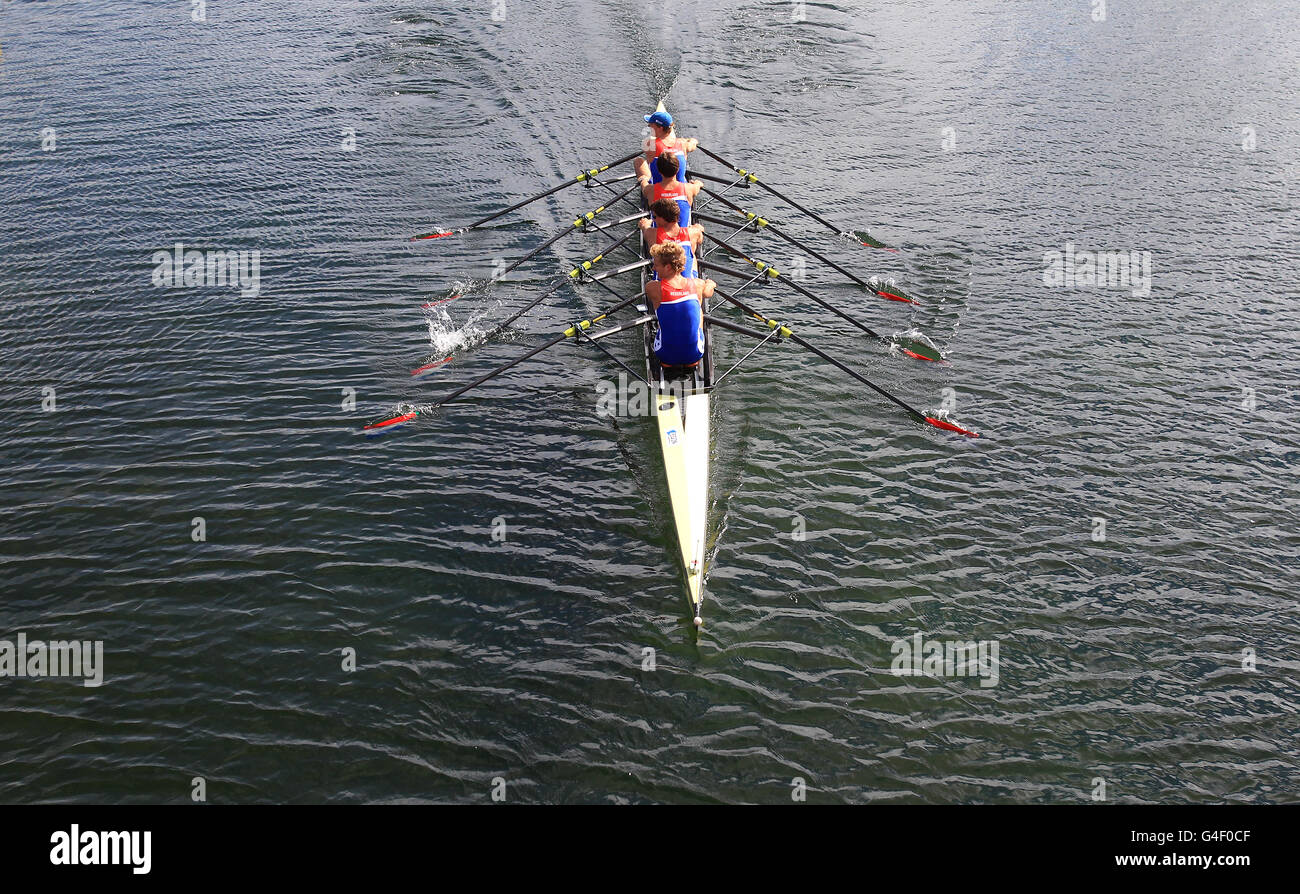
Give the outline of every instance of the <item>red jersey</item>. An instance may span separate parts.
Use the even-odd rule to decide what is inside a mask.
[[[677,154],[682,154],[677,145],[681,138],[674,136],[662,139],[658,138],[654,138],[654,155],[657,157],[665,152],[673,152]]]
[[[660,305],[673,304],[687,300],[699,301],[698,284],[696,280],[688,278],[683,278],[681,286],[672,286],[669,281],[661,281],[660,286]]]
[[[680,244],[685,254],[685,263],[683,274],[688,280],[695,276],[696,269],[694,252],[690,233],[688,229],[681,226],[676,234],[669,235],[669,231],[654,227],[656,245],[672,241]]]
[[[657,183],[652,183],[652,202],[665,198],[681,201],[687,200],[686,184],[674,178],[670,180],[661,180]]]

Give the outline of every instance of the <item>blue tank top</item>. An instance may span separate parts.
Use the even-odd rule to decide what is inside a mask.
[[[702,358],[705,344],[700,301],[696,292],[694,280],[687,280],[686,287],[675,289],[661,283],[661,302],[656,311],[659,326],[653,346],[660,363],[678,366],[693,364]]]

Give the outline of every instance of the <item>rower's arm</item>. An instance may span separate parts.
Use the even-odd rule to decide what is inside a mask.
[[[661,298],[660,282],[656,280],[646,282],[645,293],[650,304],[651,309],[657,311]]]
[[[713,297],[717,283],[711,279],[707,279],[702,282],[700,293],[703,299],[709,299]]]

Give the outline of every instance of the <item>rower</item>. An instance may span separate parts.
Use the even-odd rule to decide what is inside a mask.
[[[650,170],[658,174],[658,180],[654,180],[649,172],[643,177],[639,178],[642,194],[648,206],[665,197],[677,203],[679,209],[678,222],[681,227],[689,226],[691,222],[691,210],[695,199],[702,187],[700,180],[692,180],[688,182],[678,178],[681,168],[678,155],[672,152],[665,152],[656,158]]]
[[[651,247],[651,260],[659,280],[646,281],[645,293],[658,321],[653,348],[667,379],[686,375],[699,364],[705,349],[702,302],[712,296],[716,285],[712,279],[702,280],[682,276],[686,260],[681,243],[670,241]]]
[[[639,223],[645,243],[649,248],[671,242],[680,244],[684,253],[684,276],[689,279],[696,276],[696,259],[699,253],[703,234],[703,227],[699,225],[684,226],[680,223],[679,206],[673,199],[661,198],[650,205],[650,211],[653,221],[642,219]]]
[[[673,128],[673,117],[661,108],[654,113],[644,117],[652,133],[652,139],[647,139],[645,156],[634,159],[634,168],[638,179],[649,177],[652,183],[658,183],[658,172],[650,163],[666,152],[670,152],[677,156],[679,164],[678,178],[682,184],[686,183],[687,154],[695,150],[698,144],[697,140],[678,137]]]

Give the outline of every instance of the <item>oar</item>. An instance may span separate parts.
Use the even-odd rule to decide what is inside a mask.
[[[893,291],[885,291],[870,282],[862,280],[843,268],[791,237],[778,230],[767,219],[750,214],[749,220],[759,228],[765,228],[834,268],[878,296],[887,300],[918,305],[919,301],[902,293],[902,291],[892,286]],[[730,225],[732,221],[693,211],[692,217],[726,226]],[[710,238],[718,239],[710,234]]]
[[[583,227],[597,216],[608,209],[609,205],[604,205],[575,219],[568,227],[556,234],[500,272],[494,275],[494,279],[498,280],[521,265],[551,246],[565,236]],[[613,201],[624,198],[634,190],[638,189],[638,184],[633,184]]]
[[[598,254],[569,271],[566,278],[559,281],[554,286],[531,301],[491,331],[481,341],[488,341],[507,329],[510,325],[526,313],[553,295],[569,280],[577,281],[583,273],[589,271],[604,258],[608,253],[621,246],[640,234],[638,230],[627,234],[608,245]],[[423,364],[412,371],[411,376],[424,375],[450,362],[451,356],[443,358],[433,355],[425,360]],[[629,269],[633,269],[648,262],[640,262]],[[614,272],[625,272],[622,269]]]
[[[830,363],[904,410],[911,418],[938,428],[959,433],[968,437],[977,438],[979,434],[940,419],[925,415],[854,370],[795,334],[789,327],[776,320],[765,317],[724,291],[715,287],[715,294],[730,302],[752,317],[763,322],[769,330],[777,329],[780,336],[790,340]],[[759,337],[764,336],[707,315],[705,319],[724,328]]]
[[[706,232],[705,237],[721,246],[748,263],[766,277],[780,280],[806,297],[850,323],[868,335],[881,341],[898,345],[901,352],[916,359],[942,363],[943,358],[934,348],[917,339],[902,337],[893,339],[884,337],[859,320],[835,307],[792,279],[782,277],[780,271],[765,262],[751,258],[738,249]],[[738,278],[749,279],[747,273],[700,260],[699,264],[702,268],[716,270]]]
[[[480,219],[464,227],[452,230],[431,231],[410,237],[410,241],[438,238],[464,233],[481,226],[497,218],[576,184],[584,182],[613,167],[631,160],[642,153],[640,149],[622,158],[599,167],[584,171],[564,182],[543,192]]]
[[[387,418],[365,425],[362,430],[368,435],[381,434],[431,411],[461,396],[465,393],[565,340],[588,330],[596,323],[600,322],[619,310],[640,300],[641,295],[635,295],[612,307],[595,317],[575,323],[558,336],[463,386],[431,404],[411,407]],[[617,330],[609,330],[592,337],[602,337]],[[635,322],[616,329],[619,330],[641,324]]]
[[[836,270],[857,284],[885,299],[915,304],[920,303],[899,293],[882,290],[869,281],[865,281],[812,248],[805,243],[787,234],[766,218],[748,211],[712,190],[704,189],[703,192],[725,205],[752,223],[759,229],[768,231]],[[699,213],[692,216],[724,225],[730,225],[731,221]]]
[[[722,246],[734,255],[746,261],[760,270],[770,270],[773,277],[780,276],[779,272],[769,264],[755,260],[747,255],[744,251],[717,237],[705,232],[706,237]],[[907,296],[890,293],[885,293],[872,286],[868,285],[869,289],[879,295],[888,299],[910,304],[919,305],[918,301]],[[789,281],[791,286],[802,291],[807,292],[803,288],[793,281]],[[835,313],[841,313],[831,308]],[[816,298],[808,293],[810,297]],[[711,218],[716,222],[716,218]]]
[[[898,251],[873,239],[867,234],[860,234],[843,230],[821,216],[780,192],[757,177],[753,172],[738,168],[700,144],[697,149],[773,195],[821,224],[836,234],[843,237],[851,237],[865,246],[893,251]]]

